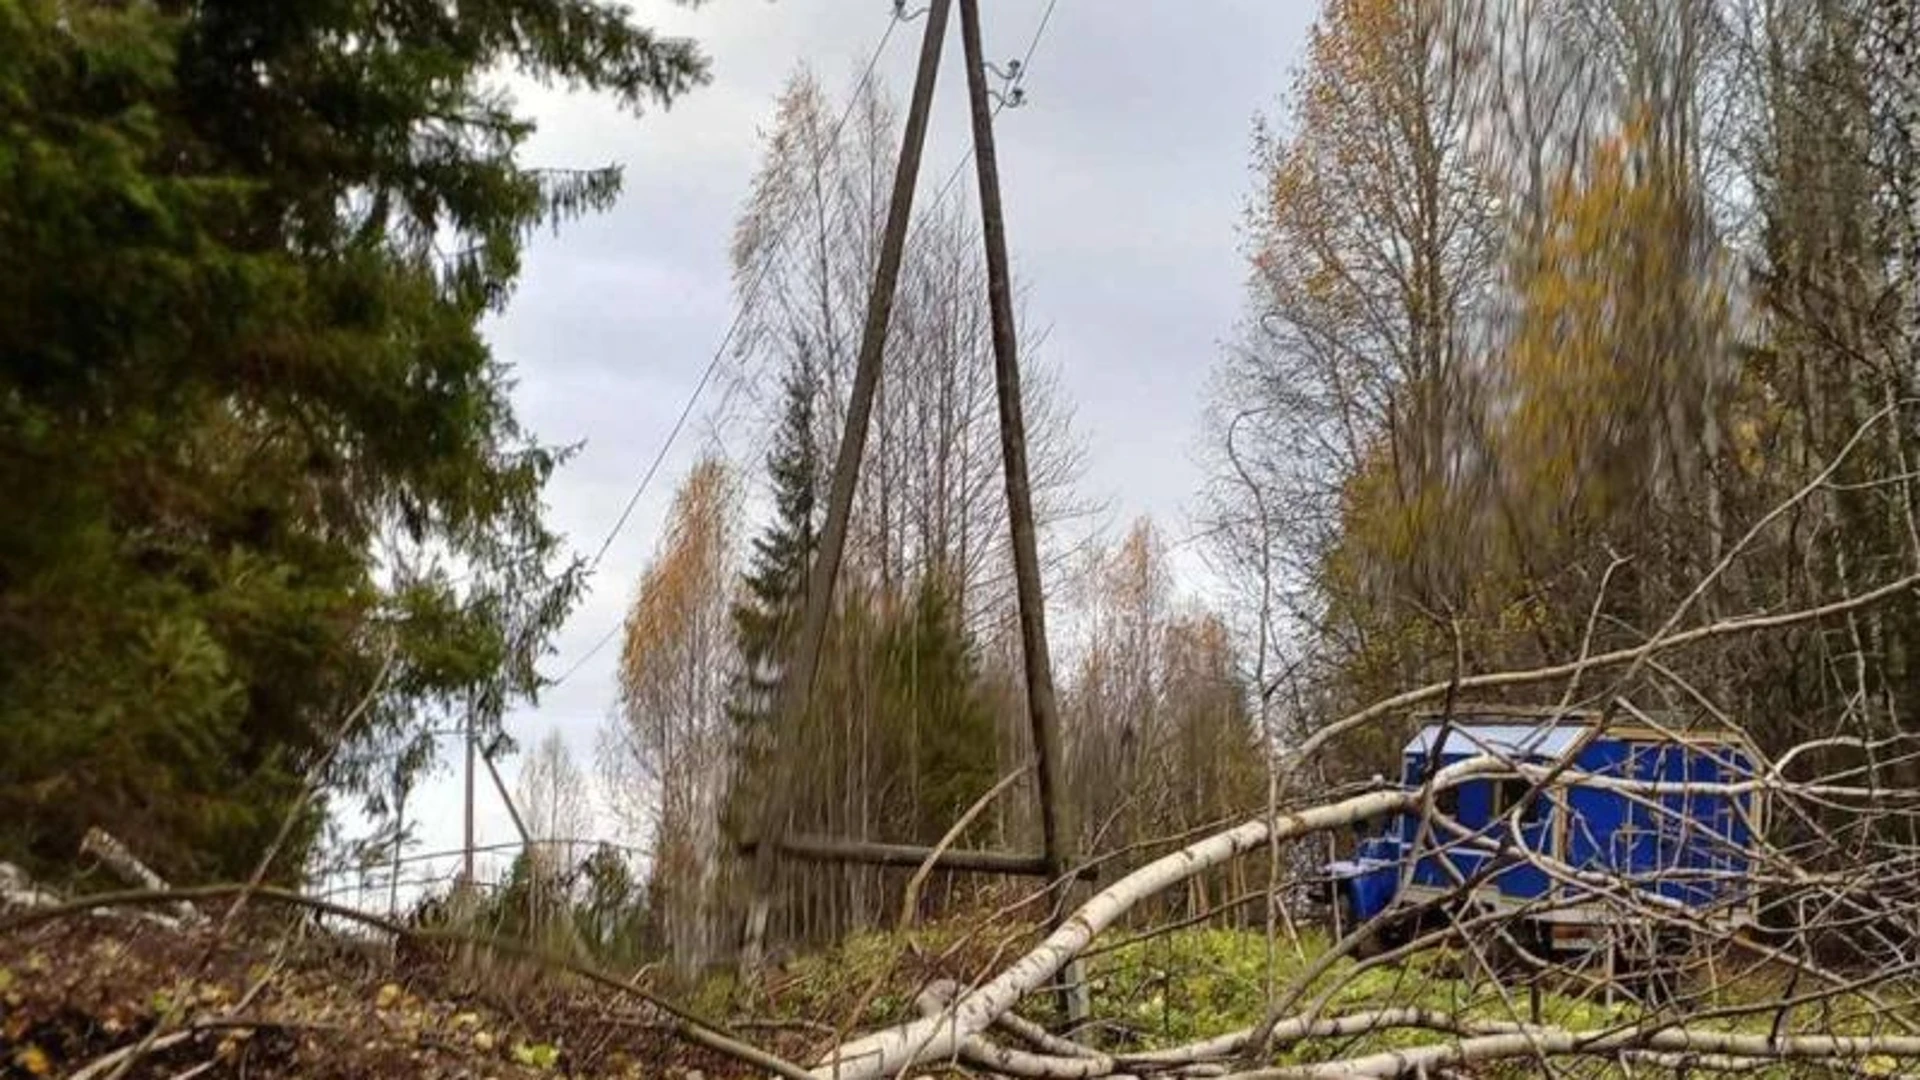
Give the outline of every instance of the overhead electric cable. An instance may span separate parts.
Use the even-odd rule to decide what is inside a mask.
[[[772,264],[769,258],[749,281],[745,294],[726,330],[664,441],[588,565],[589,572],[596,568],[630,519],[634,510],[660,469],[691,415],[697,403],[753,307],[761,284]],[[848,103],[835,125],[828,141],[829,146],[833,143],[851,115],[861,92],[871,79],[899,21],[897,16],[891,19],[875,47]],[[774,236],[772,247],[776,251],[784,244],[791,222],[790,218],[783,221]]]

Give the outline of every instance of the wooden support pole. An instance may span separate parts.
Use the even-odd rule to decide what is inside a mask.
[[[951,0],[931,0],[876,269],[868,304],[843,433],[837,451],[825,521],[810,572],[802,625],[782,679],[775,717],[776,731],[768,763],[774,774],[763,779],[756,822],[760,837],[776,833],[786,764],[778,753],[777,732],[795,730],[808,708],[843,552],[861,460],[863,456],[905,244]],[[770,909],[776,844],[758,846],[751,873],[752,889],[741,961],[746,969],[758,966]]]
[[[935,851],[925,846],[854,840],[808,834],[794,834],[777,838],[774,843],[779,855],[805,861],[919,868]],[[993,851],[965,850],[948,850],[940,853],[932,862],[935,869],[1005,875],[1045,877],[1052,873],[1046,856]],[[750,840],[740,846],[743,853],[758,853],[759,843]],[[1091,868],[1081,868],[1079,876],[1092,879],[1097,873]]]
[[[398,918],[398,894],[404,844],[406,804],[410,786],[404,776],[399,776],[396,793],[393,849],[390,867],[388,906],[388,918],[393,919]]]
[[[1029,714],[1035,752],[1045,853],[1050,877],[1060,882],[1057,900],[1063,901],[1071,882],[1063,876],[1073,861],[1074,836],[1064,800],[1063,749],[1047,639],[1034,518],[1003,211],[981,35],[978,0],[959,0],[985,253],[1001,442]],[[1084,999],[1074,992],[1070,971],[1067,994],[1069,1018],[1078,1019]],[[1065,912],[1065,902],[1050,905],[1056,914]]]
[[[481,759],[521,840],[523,847],[530,848],[534,841],[489,753],[481,752]]]
[[[474,719],[470,697],[465,726],[465,771],[463,825],[463,885],[471,889],[475,884],[475,782],[476,736],[473,725]]]

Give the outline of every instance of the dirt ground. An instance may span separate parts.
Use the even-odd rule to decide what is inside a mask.
[[[255,922],[224,940],[117,916],[83,916],[0,935],[0,1078],[110,1076],[128,1048],[161,1026],[161,1035],[125,1078],[396,1077],[448,1078],[726,1076],[741,1072],[733,1062],[675,1039],[659,1011],[634,997],[537,973],[525,965],[496,959],[456,962],[449,950],[411,948],[395,958],[383,944],[340,937],[284,920]],[[780,1052],[781,1033],[755,1033],[754,1042]]]

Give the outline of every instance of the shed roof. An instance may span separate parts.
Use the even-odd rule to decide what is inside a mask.
[[[1443,753],[1448,756],[1486,753],[1555,757],[1569,749],[1600,721],[1600,714],[1589,711],[1531,711],[1506,707],[1463,707],[1446,726],[1429,713],[1418,716],[1427,721],[1405,746],[1405,753],[1428,754],[1444,725],[1450,729]],[[1677,723],[1670,728],[1656,728],[1640,724],[1615,722],[1606,728],[1605,738],[1637,743],[1679,743],[1730,746],[1751,754],[1751,748],[1744,735],[1731,729],[1695,727]]]
[[[1456,720],[1449,728],[1443,754],[1461,754],[1489,753],[1519,756],[1556,756],[1563,753],[1591,728],[1589,724],[1537,724]],[[1429,754],[1441,731],[1442,724],[1428,724],[1422,728],[1406,746],[1405,753]]]

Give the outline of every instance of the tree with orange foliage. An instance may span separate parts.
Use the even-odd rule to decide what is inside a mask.
[[[1266,635],[1291,647],[1292,700],[1359,701],[1466,667],[1527,663],[1576,647],[1614,554],[1633,560],[1610,584],[1636,598],[1615,613],[1634,624],[1717,558],[1724,542],[1726,421],[1732,395],[1729,273],[1702,173],[1708,157],[1698,118],[1718,49],[1706,3],[1341,0],[1325,8],[1296,84],[1289,135],[1263,142],[1253,257],[1255,328],[1222,370],[1216,413],[1238,434],[1213,510],[1226,569],[1250,577],[1258,570],[1292,625]]]
[[[602,734],[600,758],[614,806],[634,830],[649,838],[653,854],[649,891],[656,930],[677,962],[691,969],[711,958],[717,947],[714,912],[720,869],[718,823],[731,735],[727,706],[736,656],[730,609],[736,562],[737,486],[723,465],[710,457],[696,464],[674,498],[660,551],[643,575],[627,619],[619,670],[620,708]]]
[[[1598,145],[1583,171],[1564,176],[1552,194],[1546,228],[1537,246],[1522,253],[1517,283],[1518,323],[1501,356],[1496,440],[1511,543],[1525,548],[1537,563],[1560,564],[1585,557],[1598,545],[1645,556],[1664,569],[1654,579],[1638,574],[1644,607],[1666,600],[1667,586],[1693,580],[1720,555],[1725,541],[1720,483],[1721,407],[1731,373],[1727,282],[1700,217],[1697,187],[1655,140],[1645,117],[1634,117],[1620,134]]]

